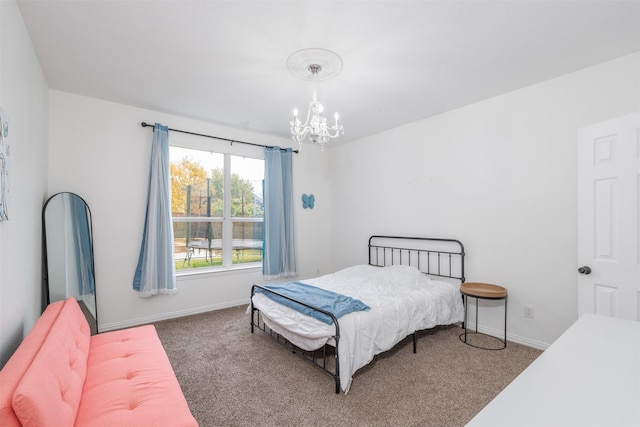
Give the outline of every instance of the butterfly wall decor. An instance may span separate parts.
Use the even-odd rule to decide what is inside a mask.
[[[312,209],[314,208],[315,198],[313,194],[308,195],[303,193],[302,197],[303,207],[305,209]]]

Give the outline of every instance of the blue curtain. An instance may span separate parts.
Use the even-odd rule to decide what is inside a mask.
[[[278,147],[266,147],[265,152],[265,179],[264,186],[265,232],[263,258],[263,275],[274,277],[284,277],[296,275],[297,271],[294,224],[294,215],[292,177],[292,149],[282,150]]]
[[[177,291],[175,276],[175,264],[173,258],[173,234],[171,208],[171,197],[168,134],[168,127],[156,123],[154,127],[151,157],[151,164],[146,214],[139,258],[133,282],[133,289],[139,291],[141,297],[148,297],[160,293],[173,293]]]
[[[95,291],[91,235],[91,225],[89,219],[89,214],[87,205],[80,197],[66,193],[64,197],[69,197],[71,209],[71,218],[73,234],[74,249],[77,261],[75,274],[77,279],[79,296],[93,294]]]

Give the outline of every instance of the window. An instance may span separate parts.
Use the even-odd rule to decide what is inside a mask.
[[[171,165],[172,211],[174,231],[174,257],[177,272],[226,268],[239,265],[259,265],[262,261],[264,210],[263,197],[264,160],[172,146],[170,150]]]

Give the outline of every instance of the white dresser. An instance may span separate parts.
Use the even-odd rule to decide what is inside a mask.
[[[575,323],[492,401],[468,423],[468,427],[525,426],[545,427],[560,426],[596,426],[600,427],[629,426],[640,427],[640,322],[612,318],[590,314],[585,314]]]

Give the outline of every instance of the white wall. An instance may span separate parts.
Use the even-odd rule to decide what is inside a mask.
[[[15,1],[11,0],[1,0],[0,5],[0,105],[10,117],[10,131],[9,135],[11,163],[10,178],[11,201],[8,221],[0,222],[0,367],[4,364],[40,315],[43,301],[41,267],[41,211],[46,189],[47,164],[48,90],[46,82]]]
[[[306,192],[316,194],[316,209],[304,211],[298,203],[297,218],[301,278],[323,273],[366,260],[367,236],[380,233],[460,238],[465,244],[468,253],[467,280],[500,283],[509,289],[509,338],[544,349],[577,318],[577,234],[576,131],[580,127],[639,109],[639,55],[632,55],[351,143],[336,145],[322,152],[306,144],[301,154],[294,156],[295,198]],[[286,141],[119,104],[51,91],[50,183],[49,192],[76,191],[91,205],[94,223],[98,306],[101,328],[109,329],[247,302],[250,284],[262,281],[259,271],[208,275],[179,280],[179,294],[142,299],[130,287],[137,257],[146,190],[151,131],[139,126],[140,121],[159,121],[172,127],[260,143],[288,145]],[[481,326],[489,331],[500,330],[502,307],[494,306],[481,313]],[[523,305],[535,306],[535,320],[523,318]],[[179,134],[169,135],[176,142]]]
[[[366,261],[366,241],[370,234],[396,234],[457,237],[465,243],[468,256],[467,279],[499,283],[509,287],[509,337],[541,348],[553,342],[577,317],[577,233],[576,132],[582,126],[640,110],[640,54],[635,54],[348,144],[339,144],[322,152],[306,144],[301,154],[294,156],[295,197],[311,192],[317,197],[315,210],[297,208],[300,278]],[[130,287],[138,253],[146,191],[151,130],[140,127],[140,121],[159,121],[169,126],[259,143],[288,145],[286,141],[169,115],[46,89],[47,85],[14,0],[0,0],[0,105],[10,114],[12,151],[11,220],[0,223],[0,366],[34,324],[41,310],[41,208],[47,196],[60,191],[75,191],[88,201],[93,213],[99,317],[102,328],[108,329],[247,302],[250,284],[263,280],[258,272],[235,272],[179,281],[179,294],[142,299]],[[492,307],[482,312],[481,324],[490,330],[500,329],[501,307]],[[523,304],[534,305],[536,318],[532,320],[523,318]]]
[[[366,242],[370,234],[387,234],[458,238],[465,244],[467,255],[467,281],[483,281],[504,285],[509,291],[508,333],[511,339],[542,348],[553,342],[577,317],[577,132],[580,127],[640,110],[640,57],[638,53],[500,96],[348,144],[337,145],[330,150],[333,203],[333,242],[333,266],[337,268],[366,261]],[[492,304],[487,309],[481,310],[479,324],[488,331],[502,330],[502,304]],[[524,319],[524,305],[535,306],[535,319]]]
[[[132,288],[132,280],[138,258],[145,209],[152,131],[139,125],[143,122],[160,122],[173,128],[261,144],[289,146],[291,141],[232,129],[147,110],[51,90],[50,97],[49,195],[63,190],[75,192],[85,199],[90,207],[93,220],[96,284],[100,330],[107,330],[160,319],[215,309],[248,302],[252,283],[264,282],[260,269],[194,276],[178,279],[178,294],[156,296],[143,300]],[[300,154],[294,154],[294,198],[300,200],[302,193],[315,193],[317,202],[314,210],[303,210],[301,201],[297,203],[296,220],[298,240],[299,277],[315,276],[316,271],[327,272],[331,262],[322,249],[328,247],[330,210],[326,161],[329,157],[314,147],[305,146]],[[169,132],[170,144],[195,144],[225,150],[245,150],[246,154],[262,154],[262,149],[208,139]]]

